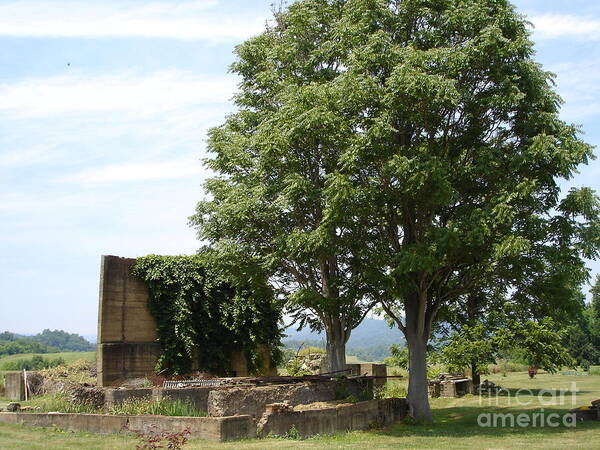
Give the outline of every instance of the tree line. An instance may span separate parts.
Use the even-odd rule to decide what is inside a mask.
[[[29,353],[54,353],[66,351],[92,351],[96,348],[90,343],[78,334],[70,333],[60,330],[52,330],[46,329],[39,333],[33,336],[27,336],[21,335],[7,331],[0,334],[0,356]]]

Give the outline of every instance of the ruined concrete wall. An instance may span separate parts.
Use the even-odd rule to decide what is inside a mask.
[[[111,256],[102,256],[100,281],[97,354],[98,374],[98,382],[100,386],[113,386],[125,379],[148,376],[153,373],[160,351],[155,321],[148,309],[148,291],[144,283],[130,273],[136,260]]]
[[[5,393],[4,395],[7,399],[15,401],[21,401],[25,399],[25,387],[22,372],[5,372],[4,377]]]
[[[141,378],[153,374],[161,351],[157,330],[157,325],[148,308],[149,292],[144,282],[131,274],[131,272],[136,260],[114,256],[102,256],[101,265],[99,300],[97,357],[98,383],[102,387],[118,386],[122,381],[133,378]],[[248,375],[247,361],[243,351],[233,351],[229,357],[234,376],[242,377]],[[271,362],[268,349],[264,347],[262,364],[257,375],[276,375],[277,369]]]
[[[340,381],[275,385],[257,387],[253,386],[213,388],[208,396],[208,415],[218,417],[229,416],[237,414],[250,415],[258,419],[262,416],[268,404],[285,402],[292,406],[320,402],[326,402],[353,396],[357,398],[372,396],[372,383],[364,380],[346,380]]]
[[[365,401],[351,405],[342,405],[337,407],[318,410],[304,410],[300,411],[286,410],[279,410],[275,411],[268,409],[258,423],[258,434],[263,437],[270,434],[282,436],[289,432],[292,427],[296,429],[300,437],[304,438],[316,435],[323,435],[356,430],[364,430],[376,427],[388,425],[399,421],[406,417],[408,409],[406,399],[391,398],[391,399]]]
[[[374,380],[374,386],[377,388],[383,387],[386,384],[387,368],[386,364],[363,363],[361,364],[348,364],[346,367],[352,371],[347,375],[360,376],[368,376],[381,377]]]

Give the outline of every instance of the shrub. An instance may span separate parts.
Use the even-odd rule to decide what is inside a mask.
[[[405,398],[407,395],[407,391],[406,386],[396,381],[389,381],[382,387],[374,390],[374,399],[397,398]]]
[[[500,373],[519,372],[526,372],[528,369],[528,365],[518,362],[508,360],[504,360],[496,364],[490,365],[489,368],[490,373],[496,374]]]

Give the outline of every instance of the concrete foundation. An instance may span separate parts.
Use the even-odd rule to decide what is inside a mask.
[[[258,432],[259,436],[275,435],[282,436],[287,434],[293,428],[297,431],[300,437],[305,438],[318,434],[331,434],[356,430],[364,430],[388,425],[401,420],[407,415],[408,407],[406,399],[386,399],[362,402],[351,405],[342,405],[333,408],[297,411],[269,411],[265,413],[258,424]]]
[[[165,432],[180,432],[186,429],[190,430],[192,436],[210,441],[219,442],[251,438],[256,437],[256,428],[250,416],[222,417],[218,418],[206,417],[198,417],[136,416],[101,415],[91,414],[69,414],[11,413],[0,413],[0,423],[15,424],[44,427],[56,427],[68,431],[101,433],[105,434],[126,432],[130,430]]]
[[[274,385],[258,387],[254,386],[246,386],[223,388],[213,388],[208,395],[208,415],[218,417],[229,416],[237,414],[250,415],[258,419],[265,411],[268,404],[277,403],[286,403],[293,406],[318,402],[324,402],[342,399],[351,396],[358,398],[372,398],[373,391],[371,380],[345,380],[339,381]]]

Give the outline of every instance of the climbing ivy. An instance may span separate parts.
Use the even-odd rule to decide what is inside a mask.
[[[150,292],[149,309],[157,322],[159,339],[163,350],[156,368],[164,373],[183,374],[198,370],[221,375],[229,375],[233,372],[230,364],[231,352],[243,351],[246,357],[249,372],[258,374],[265,358],[269,356],[274,364],[281,359],[280,342],[282,334],[280,326],[281,308],[272,291],[260,276],[252,276],[242,280],[218,264],[208,251],[192,256],[166,256],[150,255],[138,259],[133,269],[134,274],[145,282]]]

